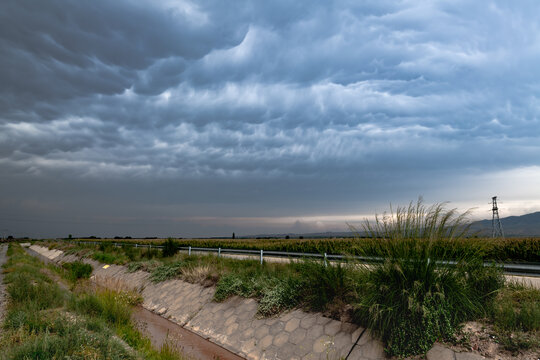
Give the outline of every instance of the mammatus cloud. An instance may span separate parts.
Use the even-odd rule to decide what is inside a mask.
[[[272,2],[264,5],[247,1],[228,4],[212,1],[127,1],[80,3],[60,0],[37,4],[29,1],[4,1],[0,6],[0,160],[2,182],[11,192],[3,199],[20,218],[41,218],[51,206],[56,220],[83,200],[87,218],[110,199],[108,218],[120,218],[136,204],[142,209],[135,217],[166,219],[168,210],[181,213],[182,225],[179,230],[169,218],[169,230],[214,235],[221,227],[196,224],[192,216],[222,217],[231,226],[242,226],[227,217],[244,218],[247,214],[261,220],[256,224],[271,224],[270,217],[291,218],[291,226],[302,217],[378,212],[390,201],[407,201],[421,194],[434,201],[451,200],[460,204],[474,204],[498,192],[513,198],[540,199],[534,187],[511,188],[511,180],[529,168],[533,180],[538,180],[540,92],[540,76],[538,69],[540,34],[534,15],[540,10],[534,1],[514,4],[498,1],[419,4],[415,2],[309,3]],[[486,181],[506,173],[494,187],[486,186]],[[158,232],[162,225],[153,224],[147,232]],[[532,207],[516,205],[514,213]],[[28,200],[42,207],[22,205]]]

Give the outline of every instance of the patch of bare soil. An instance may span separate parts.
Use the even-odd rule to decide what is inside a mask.
[[[528,350],[522,350],[517,353],[513,353],[506,350],[498,343],[496,333],[491,325],[473,321],[465,323],[461,333],[457,336],[457,340],[455,344],[447,344],[445,345],[457,352],[467,352],[474,351],[489,359],[506,360],[510,360],[514,359],[521,360],[540,360],[540,349]]]

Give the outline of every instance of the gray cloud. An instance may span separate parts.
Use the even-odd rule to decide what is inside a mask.
[[[415,2],[311,2],[227,3],[212,1],[114,1],[82,2],[59,0],[46,2],[4,1],[0,6],[0,178],[11,194],[4,199],[20,217],[44,215],[49,207],[58,208],[57,218],[85,201],[88,217],[98,212],[100,201],[113,200],[108,217],[115,220],[138,203],[142,210],[134,216],[162,219],[175,232],[174,221],[165,215],[173,209],[186,219],[192,216],[294,216],[361,212],[368,213],[391,200],[408,200],[422,193],[432,194],[433,201],[481,198],[491,195],[454,190],[464,175],[505,172],[538,166],[540,122],[539,78],[540,32],[534,16],[539,10],[535,1],[510,4],[498,1],[419,4]],[[182,219],[191,234],[213,234],[229,226],[200,228],[200,223]],[[74,186],[67,195],[56,189],[65,189],[68,183]],[[149,232],[159,232],[159,225],[151,225]],[[539,197],[532,189],[521,189]]]

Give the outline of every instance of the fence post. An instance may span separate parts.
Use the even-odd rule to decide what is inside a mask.
[[[261,249],[260,252],[260,263],[262,266],[263,262],[263,249]]]
[[[137,242],[136,244],[135,242],[135,248],[139,247],[138,246]]]
[[[189,246],[188,251],[188,256],[191,256],[191,246]]]
[[[328,266],[327,261],[327,254],[325,251],[324,256],[324,263],[325,267]]]
[[[222,256],[221,255],[221,248],[218,248],[218,257]]]
[[[149,247],[150,251],[152,247],[150,242]]]

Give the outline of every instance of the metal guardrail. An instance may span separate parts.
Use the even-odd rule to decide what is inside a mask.
[[[349,256],[338,254],[327,254],[292,252],[288,252],[264,250],[218,248],[196,247],[187,246],[189,247],[178,247],[178,250],[187,251],[189,256],[193,251],[200,252],[217,253],[219,258],[222,254],[243,254],[257,256],[262,265],[265,257],[292,258],[312,258],[321,259],[325,262],[334,260],[354,260],[366,263],[379,263],[385,260],[381,257]],[[529,276],[536,276],[540,277],[540,263],[513,263],[499,262],[494,265],[502,267],[505,274]],[[117,247],[132,246],[136,248],[163,249],[163,245],[123,243],[113,242],[113,246]],[[98,245],[104,242],[86,241],[73,241],[79,244],[91,244]],[[438,261],[442,265],[453,265],[458,264],[454,261]],[[493,262],[485,262],[483,266],[490,266],[494,264]]]

